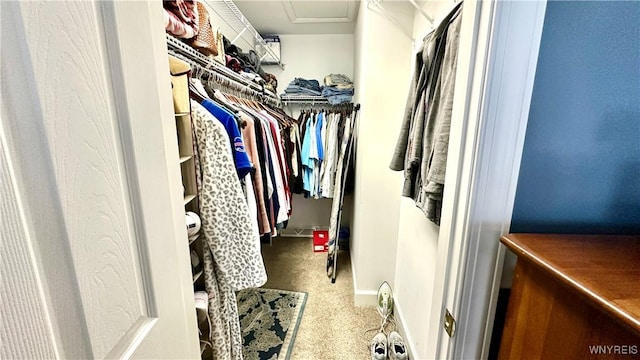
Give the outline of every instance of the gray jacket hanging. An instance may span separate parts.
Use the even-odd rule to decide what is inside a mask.
[[[439,225],[442,202],[454,89],[461,19],[462,3],[458,3],[437,28],[426,36],[422,47],[416,57],[416,65],[402,126],[390,166],[392,170],[405,172],[405,180],[402,195],[414,199],[418,207],[422,209],[429,220]]]

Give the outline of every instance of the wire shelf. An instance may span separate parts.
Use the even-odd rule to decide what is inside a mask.
[[[265,89],[260,85],[239,75],[221,64],[205,56],[190,46],[168,34],[166,35],[169,51],[172,55],[176,55],[186,61],[195,65],[198,65],[207,70],[212,71],[220,75],[229,80],[228,82],[234,85],[234,87],[241,91],[247,89],[249,89],[258,94],[261,94],[269,100],[272,104],[279,105],[279,99],[275,93]]]
[[[284,94],[280,96],[280,100],[285,104],[328,104],[328,99],[324,97],[320,96],[308,95],[299,95],[295,94],[289,95]]]
[[[318,105],[327,106],[333,109],[346,108],[352,107],[355,109],[359,109],[359,104],[355,104],[351,102],[334,105],[331,105],[328,100],[328,99],[322,96],[310,95],[288,94],[284,94],[280,95],[280,100],[283,105]]]
[[[226,34],[236,34],[229,38],[232,44],[237,44],[245,51],[250,48],[258,53],[256,49],[260,45],[265,53],[261,55],[261,60],[268,56],[276,60],[278,66],[284,70],[284,65],[281,61],[280,54],[277,54],[270,48],[262,37],[238,8],[232,0],[206,0],[202,2],[220,18],[218,23],[221,25],[222,32]],[[226,29],[222,26],[225,25]]]

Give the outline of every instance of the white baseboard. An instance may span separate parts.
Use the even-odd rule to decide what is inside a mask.
[[[377,295],[377,291],[371,290],[354,290],[354,302],[355,306],[376,306]]]
[[[354,293],[354,306],[376,306],[377,300],[377,290],[359,290],[358,287],[356,275],[356,269],[353,260],[353,256],[351,256],[352,277]],[[350,256],[351,254],[352,248],[350,248]]]
[[[397,300],[394,299],[394,315],[398,328],[399,333],[403,336],[407,348],[411,359],[418,360],[419,358],[415,351],[415,344],[410,334],[407,329],[406,322],[401,310],[401,307]]]

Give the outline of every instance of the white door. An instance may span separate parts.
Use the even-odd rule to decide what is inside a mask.
[[[439,234],[434,292],[429,329],[430,336],[428,340],[429,358],[446,359],[487,359],[502,266],[503,253],[499,251],[499,237],[509,230],[531,97],[546,6],[546,0],[536,1],[491,1],[465,2],[459,49],[449,148],[449,154],[460,154],[448,157],[441,225]],[[451,337],[445,330],[445,314],[447,310],[453,315],[455,323]]]
[[[137,1],[123,2],[89,1],[42,2],[1,2],[1,151],[2,241],[0,249],[1,298],[0,359],[69,358],[125,358],[182,359],[199,357],[198,337],[183,210],[174,119],[160,2]]]

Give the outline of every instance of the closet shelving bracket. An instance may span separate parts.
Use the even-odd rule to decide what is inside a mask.
[[[239,9],[233,1],[229,0],[205,0],[204,3],[232,30],[235,36],[229,38],[232,44],[236,44],[239,40],[243,39],[245,43],[238,46],[243,47],[245,44],[257,52],[256,48],[260,45],[265,52],[261,57],[261,60],[268,56],[276,60],[276,64],[284,71],[285,66],[282,62],[279,54],[277,54],[268,46],[266,42]]]
[[[434,18],[427,13],[415,0],[409,0],[409,2],[413,5],[415,9],[419,12],[433,25],[434,23]]]
[[[403,30],[403,26],[389,13],[382,5],[383,0],[367,0],[367,4],[370,9],[374,7],[380,11],[385,17],[393,23],[400,29],[410,38],[414,40],[412,35],[408,34]],[[408,0],[418,12],[433,26],[434,24],[434,18],[430,15],[414,0]]]

